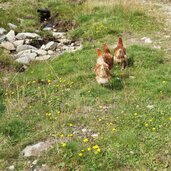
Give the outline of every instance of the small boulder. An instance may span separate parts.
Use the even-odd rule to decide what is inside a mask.
[[[42,56],[47,54],[47,51],[46,51],[42,49],[39,49],[35,51],[39,56]]]
[[[12,165],[7,168],[11,171],[12,171],[16,168],[14,167],[16,166]]]
[[[48,55],[43,55],[45,56],[40,56],[35,58],[35,61],[40,61],[47,60],[52,56]]]
[[[22,33],[18,33],[16,36],[16,39],[22,40],[20,39],[24,40],[22,39],[28,39],[26,38],[30,39],[35,38],[39,38],[40,37],[37,33],[23,32]]]
[[[47,47],[43,44],[40,48],[40,49],[44,49],[43,50]]]
[[[32,39],[25,39],[24,43],[25,42],[24,44],[29,45],[31,43]]]
[[[144,37],[140,39],[144,41],[144,43],[149,44],[153,43],[152,42],[152,40],[151,39],[147,37]]]
[[[17,59],[22,58],[27,58],[31,61],[35,60],[35,59],[37,55],[36,53],[26,53],[22,55]]]
[[[6,35],[6,37],[7,41],[12,42],[16,41],[15,40],[15,32],[12,30],[10,30]]]
[[[40,156],[42,152],[48,150],[50,147],[52,143],[47,141],[48,142],[40,142],[36,144],[27,146],[22,152],[22,153],[24,156],[24,157],[39,156]]]
[[[26,56],[24,56],[24,57],[16,59],[15,61],[22,64],[27,64],[25,65],[29,64],[30,60],[31,59]]]
[[[64,39],[65,37],[65,33],[63,32],[53,32],[53,37],[56,39]]]
[[[12,43],[16,46],[16,47],[24,44],[24,40],[17,40]]]
[[[36,50],[38,49],[30,45],[20,45],[18,46],[17,47],[16,51],[18,52],[31,49]]]
[[[55,50],[56,49],[57,43],[53,41],[50,42],[45,45],[45,50]]]
[[[0,43],[4,41],[5,39],[5,35],[0,35]]]
[[[24,54],[31,53],[32,52],[30,48],[29,50],[26,50],[18,52],[15,56],[14,54],[14,59],[20,58],[20,56]]]
[[[9,28],[12,29],[16,29],[18,27],[14,24],[10,23],[8,23]]]
[[[2,47],[5,49],[10,51],[15,50],[15,48],[13,44],[11,42],[5,41],[6,42],[2,42],[0,45]]]
[[[0,35],[3,35],[6,31],[4,28],[0,28]]]
[[[54,51],[50,50],[48,50],[48,55],[53,55],[54,53]]]

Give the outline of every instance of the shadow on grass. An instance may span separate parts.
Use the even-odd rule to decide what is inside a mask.
[[[106,88],[112,90],[122,90],[123,88],[123,86],[122,79],[121,79],[117,77],[113,77],[110,82],[110,83],[104,86]]]
[[[128,67],[132,67],[134,64],[134,59],[131,57],[129,57],[128,60]]]

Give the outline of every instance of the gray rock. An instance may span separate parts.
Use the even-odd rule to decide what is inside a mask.
[[[37,55],[36,53],[26,53],[22,55],[21,54],[20,58],[24,58],[22,57],[27,58],[31,61],[35,60],[35,59]]]
[[[41,49],[45,49],[47,47],[43,44],[40,48]]]
[[[39,56],[42,56],[47,54],[47,51],[46,51],[42,49],[39,49],[35,51]]]
[[[52,27],[46,27],[42,29],[45,31],[49,31],[53,29]]]
[[[31,163],[34,165],[36,165],[38,161],[39,160],[35,160]]]
[[[53,41],[50,42],[45,45],[45,50],[55,50],[56,49],[57,43]]]
[[[9,28],[12,29],[16,29],[18,27],[14,24],[10,23],[8,23]]]
[[[15,61],[22,64],[27,64],[25,65],[29,64],[30,60],[31,59],[26,56],[24,56],[24,57],[16,59]]]
[[[65,37],[65,33],[63,32],[53,32],[53,37],[57,39],[64,39]]]
[[[12,30],[10,30],[6,35],[6,39],[10,42],[14,42],[15,40],[15,32]]]
[[[3,35],[6,31],[4,28],[0,28],[0,35]]]
[[[7,50],[12,51],[10,50],[15,50],[15,49],[14,45],[10,42],[4,41],[6,42],[2,42],[0,45],[2,47]]]
[[[25,44],[27,44],[27,45],[31,43],[32,39],[25,39]]]
[[[15,56],[14,54],[15,59],[19,58],[20,56],[24,54],[31,53],[32,52],[30,48],[29,50],[26,50],[18,52]]]
[[[5,35],[0,35],[0,43],[4,41],[5,39]]]
[[[50,147],[52,143],[48,141],[46,142],[40,142],[36,144],[27,146],[22,152],[22,153],[24,156],[24,157],[39,156],[40,156],[42,152],[48,150]]]
[[[20,45],[18,46],[17,47],[16,51],[18,52],[31,49],[36,50],[38,49],[30,45]]]
[[[43,55],[45,56],[40,56],[35,58],[35,61],[40,61],[47,60],[52,57],[49,55]]]
[[[61,39],[59,40],[62,44],[69,45],[71,42],[71,40],[65,39]]]
[[[154,45],[153,48],[156,49],[161,49],[161,46],[157,45]]]
[[[153,43],[152,42],[152,40],[151,39],[147,37],[144,37],[140,39],[144,41],[144,43],[149,44]]]
[[[22,39],[26,39],[29,38],[27,39],[35,38],[39,38],[40,37],[37,33],[23,32],[24,33],[19,33],[16,35],[16,39],[22,40],[20,39],[24,40]]]
[[[19,46],[24,44],[24,40],[17,40],[12,43],[16,46]]]
[[[14,167],[16,166],[12,165],[7,168],[11,171],[12,171],[16,168]]]
[[[50,50],[48,50],[48,55],[53,55],[54,53],[54,51]]]

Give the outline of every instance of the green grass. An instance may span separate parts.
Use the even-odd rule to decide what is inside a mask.
[[[0,127],[0,167],[2,171],[8,166],[14,164],[17,170],[29,169],[28,160],[23,158],[21,152],[25,146],[36,143],[42,140],[57,139],[65,144],[59,143],[55,144],[38,158],[38,165],[46,163],[50,168],[50,170],[90,170],[94,171],[99,170],[163,170],[170,167],[169,162],[170,139],[171,105],[171,89],[170,64],[165,61],[165,53],[161,50],[155,50],[143,45],[134,45],[126,47],[129,58],[129,67],[122,72],[118,66],[114,66],[112,71],[113,75],[109,85],[105,86],[98,85],[95,80],[94,67],[96,60],[96,48],[101,47],[106,40],[110,44],[116,43],[116,37],[126,31],[136,35],[147,34],[154,34],[154,31],[161,30],[154,17],[149,16],[142,10],[124,10],[124,6],[116,6],[107,11],[107,8],[95,8],[91,11],[87,10],[84,5],[76,6],[65,3],[50,1],[41,1],[41,5],[52,7],[52,10],[59,9],[63,18],[75,20],[80,26],[70,32],[71,36],[84,39],[84,48],[80,51],[73,53],[65,53],[59,58],[46,62],[34,63],[23,73],[10,72],[5,76],[9,78],[6,82],[2,82],[2,89],[0,93],[0,102],[6,106],[0,105],[1,118]],[[26,30],[36,27],[36,18],[31,22],[25,21],[21,29]],[[23,6],[21,12],[15,15],[20,16],[26,7],[30,11],[34,11],[37,6],[37,2],[35,6]],[[3,19],[4,25],[11,20],[13,16]],[[98,138],[93,138],[91,134],[98,134]],[[84,128],[88,129],[86,133],[81,132]],[[29,160],[32,161],[37,158],[32,156]],[[153,108],[148,108],[149,105],[153,105]],[[5,53],[1,53],[1,58]],[[88,142],[83,141],[88,138]],[[21,1],[23,4],[27,1]],[[75,13],[75,9],[79,10]]]

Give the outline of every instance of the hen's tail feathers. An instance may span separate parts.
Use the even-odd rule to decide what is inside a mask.
[[[110,53],[110,51],[106,43],[104,45],[104,52],[106,53]]]
[[[100,49],[101,48],[97,48],[97,53],[98,57],[102,57],[102,53]]]

